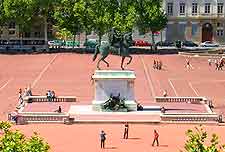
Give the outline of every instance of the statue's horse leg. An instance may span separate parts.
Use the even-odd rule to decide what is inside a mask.
[[[132,60],[132,56],[128,55],[127,57],[129,58],[129,62],[128,60],[127,65],[129,65],[130,64]]]
[[[97,69],[100,70],[100,69],[99,65],[102,59],[103,58],[99,58],[98,62],[97,63]]]
[[[102,61],[107,64],[107,67],[109,67],[109,63],[105,60],[105,57]]]
[[[108,56],[101,56],[98,61],[97,65],[97,69],[100,70],[100,69],[99,65],[102,60],[105,64],[106,62],[107,67],[109,67],[109,63],[104,59]]]
[[[121,69],[124,70],[123,64],[124,62],[125,56],[122,56],[121,65]]]

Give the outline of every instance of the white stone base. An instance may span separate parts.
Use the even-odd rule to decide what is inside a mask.
[[[125,101],[125,105],[128,106],[128,111],[137,111],[137,103],[135,101],[129,100],[127,101]],[[97,111],[102,111],[101,108],[101,104],[105,103],[105,101],[97,101],[93,100],[92,103],[92,110]]]

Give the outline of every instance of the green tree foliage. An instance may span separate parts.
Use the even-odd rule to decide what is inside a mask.
[[[6,22],[5,18],[6,20],[5,14],[3,2],[5,0],[0,0],[0,26],[6,25],[5,24],[5,20]]]
[[[54,16],[57,21],[57,24],[60,29],[66,28],[64,29],[66,29],[72,33],[74,37],[74,41],[75,41],[75,37],[78,32],[80,32],[82,27],[82,23],[80,17],[81,16],[78,11],[84,7],[80,2],[80,0],[61,0],[59,7],[57,7],[56,12],[55,10]]]
[[[23,134],[17,130],[11,130],[11,124],[7,122],[0,122],[0,129],[3,133],[0,137],[0,151],[3,152],[48,152],[50,148],[48,144],[40,137],[39,137],[37,133],[33,133],[35,134],[29,138],[28,138]]]
[[[111,27],[112,19],[111,17],[112,13],[111,14],[109,7],[110,9],[110,1],[108,0],[90,0],[90,7],[89,11],[91,16],[91,24],[93,28],[97,33],[99,37],[99,44],[101,41],[101,39],[104,34],[108,32]]]
[[[118,31],[122,34],[126,33],[127,32],[131,32],[136,22],[137,13],[135,7],[135,5],[133,5],[133,2],[128,0],[120,0],[119,5],[117,8],[117,11],[115,13],[113,23],[113,27],[115,27],[117,31]]]
[[[73,36],[73,34],[65,28],[59,29],[61,28],[57,29],[57,28],[59,27],[55,27],[57,30],[56,37],[56,38],[66,40],[71,40]]]
[[[8,21],[9,20],[15,21],[16,24],[19,25],[20,32],[24,32],[30,29],[28,28],[30,27],[33,15],[33,11],[34,11],[35,4],[33,0],[4,0],[3,3],[4,11],[5,15],[5,19],[6,17]]]
[[[91,4],[89,0],[77,0],[76,5],[75,3],[74,9],[76,12],[76,14],[78,18],[79,22],[81,25],[81,30],[85,32],[86,32],[86,41],[87,39],[87,34],[91,32],[93,30],[92,25],[92,18],[91,14],[90,7]]]
[[[219,152],[223,149],[224,151],[225,146],[219,144],[219,139],[217,135],[215,134],[213,134],[209,144],[206,144],[208,135],[206,131],[201,127],[196,127],[195,130],[191,130],[191,129],[186,132],[188,139],[185,144],[185,148],[186,152]]]
[[[152,41],[154,46],[155,44],[154,37],[154,33],[161,30],[166,26],[168,21],[165,13],[162,9],[162,0],[136,0],[135,5],[136,3],[137,16],[138,14],[137,23],[137,27],[138,27],[140,31],[145,33],[149,31],[153,32],[152,33]]]
[[[53,18],[54,12],[56,7],[57,7],[61,0],[31,0],[34,1],[36,7],[34,12],[33,12],[35,16],[39,17],[44,25],[44,30],[45,44],[47,50],[48,48],[48,26],[49,24],[53,24],[54,23]]]
[[[26,152],[48,152],[49,148],[50,148],[48,144],[40,137],[39,136],[35,131],[33,136],[32,136],[28,139],[27,140],[25,144],[25,146]]]

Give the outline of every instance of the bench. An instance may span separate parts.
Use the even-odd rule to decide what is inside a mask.
[[[53,99],[50,101],[49,100],[47,97],[48,96],[28,96],[24,98],[24,102],[25,101],[29,103],[34,102],[76,102],[76,96],[57,96]]]
[[[167,102],[171,103],[173,102],[180,103],[185,102],[185,103],[200,104],[206,104],[208,100],[206,99],[208,98],[202,97],[155,97],[156,102]]]

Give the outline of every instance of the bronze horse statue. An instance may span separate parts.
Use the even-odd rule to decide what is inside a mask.
[[[105,64],[106,62],[107,67],[109,67],[109,63],[105,60],[110,53],[115,52],[113,53],[122,57],[121,64],[121,69],[124,70],[123,64],[126,57],[130,58],[129,59],[129,62],[128,60],[127,65],[131,63],[132,59],[132,56],[129,55],[129,47],[132,46],[132,33],[127,33],[119,37],[115,32],[112,34],[111,35],[111,40],[109,40],[109,43],[98,44],[95,49],[95,52],[93,58],[93,62],[96,59],[98,54],[102,55],[101,56],[98,60],[97,65],[97,69],[100,69],[99,65],[102,60]]]

